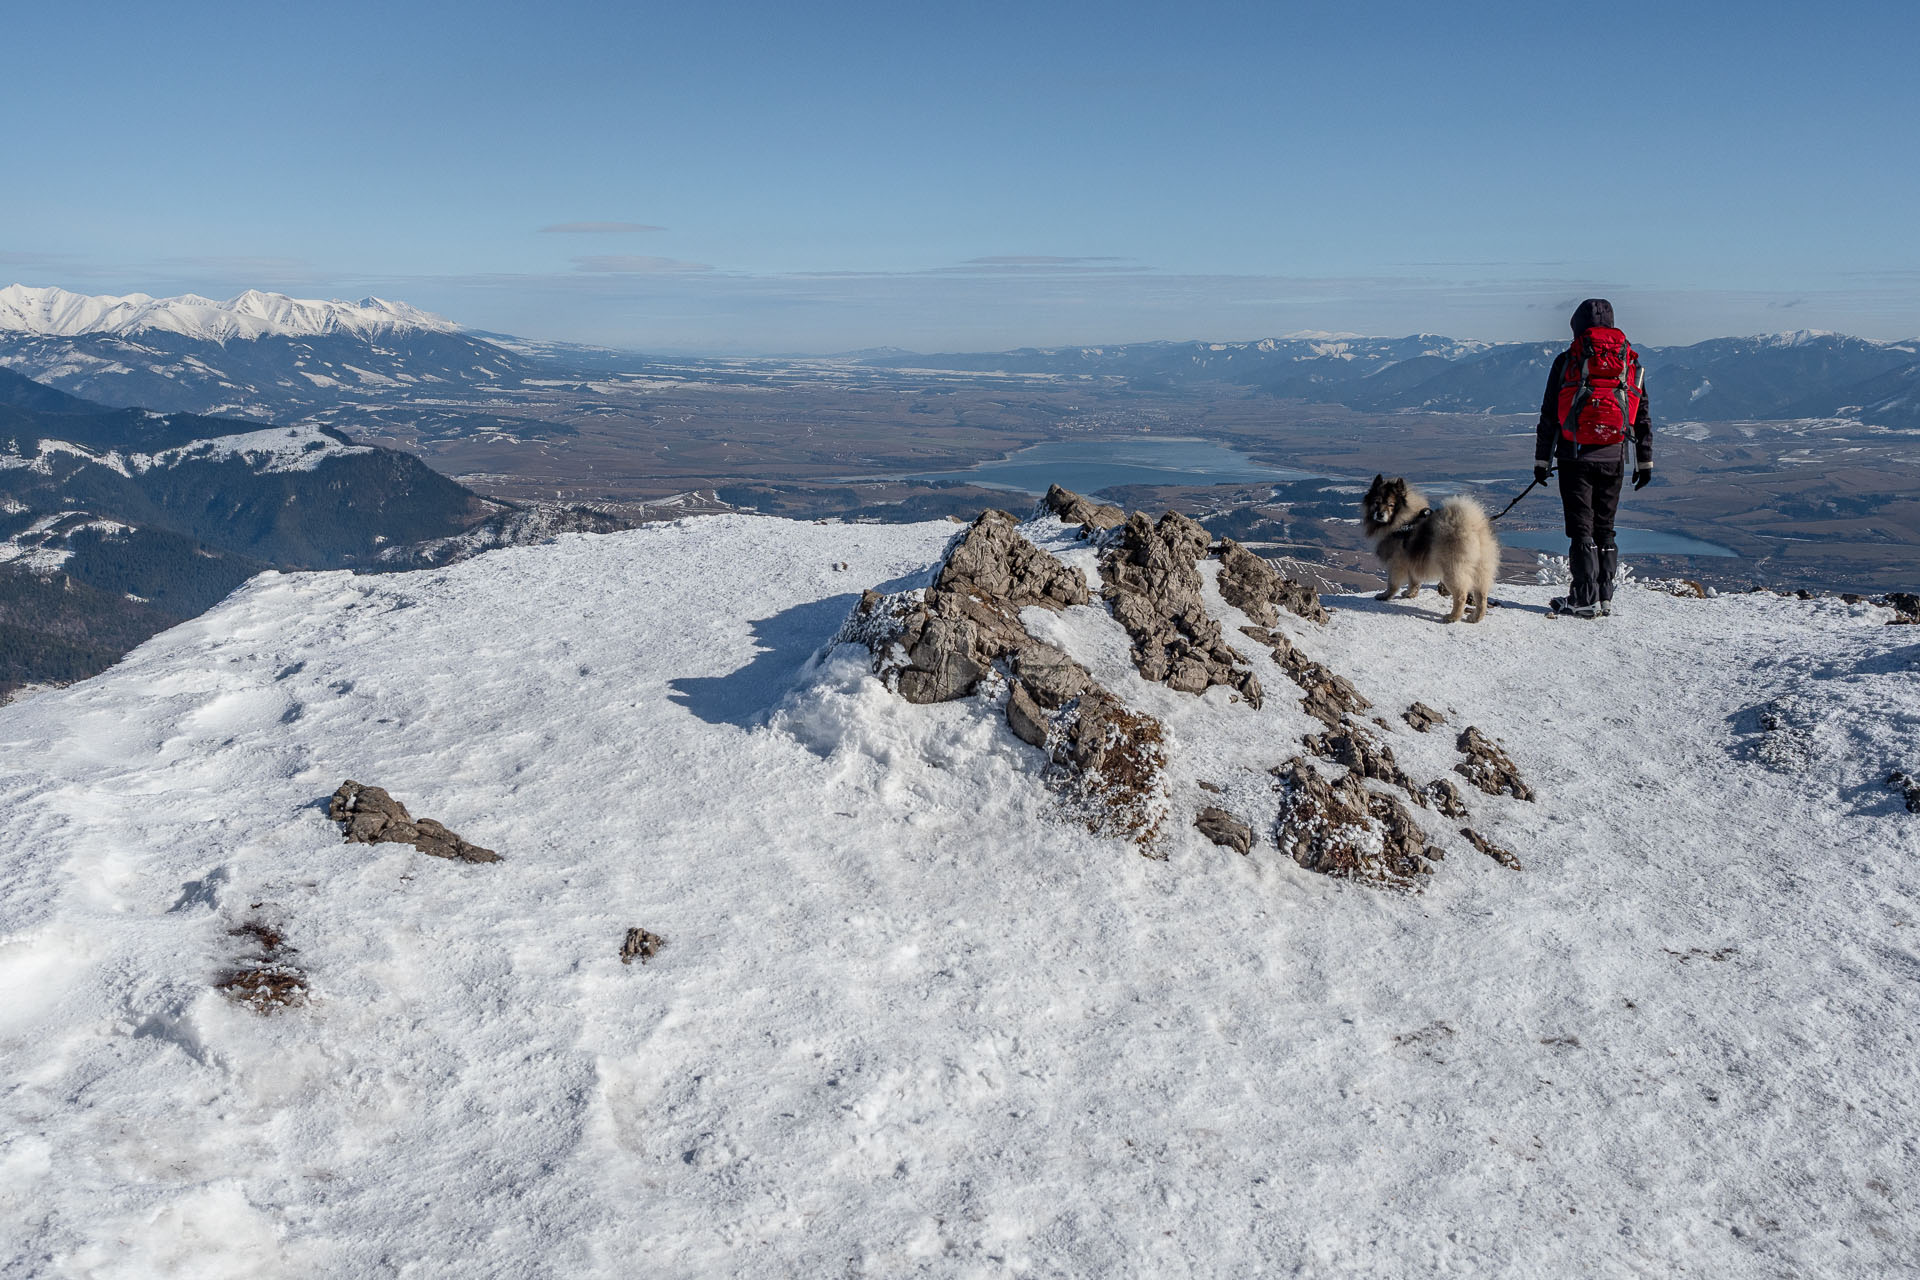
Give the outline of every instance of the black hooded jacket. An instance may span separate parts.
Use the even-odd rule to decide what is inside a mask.
[[[1568,353],[1562,352],[1555,359],[1548,379],[1537,426],[1536,465],[1549,466],[1557,459],[1562,464],[1574,458],[1600,465],[1616,464],[1624,466],[1626,455],[1625,441],[1604,445],[1578,445],[1562,436],[1558,412],[1558,395]],[[1588,299],[1580,304],[1571,318],[1571,327],[1576,339],[1588,329],[1596,327],[1614,328],[1613,308],[1606,299]],[[1652,469],[1650,402],[1643,393],[1632,431],[1637,469]]]

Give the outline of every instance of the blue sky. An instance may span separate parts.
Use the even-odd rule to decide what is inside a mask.
[[[277,289],[304,295],[398,297],[485,329],[661,350],[828,351],[882,345],[935,349],[1269,335],[1307,328],[1488,338],[1558,337],[1573,301],[1603,291],[1646,343],[1815,326],[1886,338],[1920,335],[1919,4],[1899,3],[1529,3],[788,5],[511,5],[43,5],[10,14],[0,149],[12,189],[0,207],[0,276],[94,292]]]

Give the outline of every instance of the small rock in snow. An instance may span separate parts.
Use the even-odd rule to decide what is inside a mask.
[[[1535,794],[1521,778],[1517,766],[1494,741],[1475,727],[1469,726],[1458,737],[1456,747],[1469,758],[1456,765],[1454,770],[1485,793],[1496,796],[1509,795],[1519,800],[1532,801]]]
[[[637,956],[643,964],[658,953],[666,943],[666,939],[643,928],[633,927],[627,930],[620,952],[622,964],[630,964]]]
[[[1439,712],[1423,703],[1416,701],[1408,707],[1403,716],[1407,723],[1418,732],[1426,732],[1433,728],[1445,724],[1445,717]]]
[[[1490,839],[1467,827],[1460,827],[1460,833],[1466,838],[1481,852],[1507,868],[1517,871],[1522,869],[1522,865],[1514,854]]]
[[[1196,816],[1195,828],[1217,845],[1231,848],[1243,855],[1248,854],[1253,842],[1253,832],[1250,826],[1223,809],[1210,806],[1201,809]]]
[[[348,779],[329,799],[328,818],[342,824],[346,839],[353,843],[406,843],[429,855],[474,863],[488,863],[502,860],[494,851],[471,844],[433,819],[413,819],[405,807],[382,788],[368,787]]]
[[[1920,779],[1916,779],[1905,772],[1896,770],[1888,776],[1887,785],[1902,792],[1906,809],[1912,813],[1920,813]]]
[[[1441,778],[1429,782],[1425,790],[1426,799],[1443,815],[1450,818],[1464,818],[1470,816],[1470,812],[1460,791],[1449,779]]]

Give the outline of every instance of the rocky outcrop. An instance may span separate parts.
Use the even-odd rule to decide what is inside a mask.
[[[1443,816],[1456,819],[1470,816],[1470,812],[1458,787],[1449,780],[1442,778],[1429,782],[1425,789],[1425,800]]]
[[[1304,746],[1315,756],[1344,765],[1357,774],[1403,789],[1422,807],[1426,806],[1427,798],[1398,765],[1390,747],[1357,725],[1348,724],[1318,735],[1311,735],[1303,739]]]
[[[1268,647],[1274,659],[1302,691],[1302,709],[1330,727],[1338,727],[1348,714],[1356,714],[1373,706],[1348,680],[1309,658],[1294,646],[1283,633],[1255,627],[1242,627],[1242,633]]]
[[[1903,771],[1895,770],[1890,773],[1886,785],[1896,790],[1902,795],[1906,809],[1911,813],[1920,814],[1920,780]]]
[[[933,593],[961,593],[982,598],[1016,609],[1034,604],[1054,608],[1089,603],[1090,591],[1082,574],[1019,535],[1017,518],[1003,511],[989,510],[982,513],[952,549],[934,584]]]
[[[1221,542],[1219,557],[1222,566],[1216,582],[1223,598],[1230,604],[1242,610],[1256,624],[1271,629],[1278,623],[1278,610],[1282,609],[1323,625],[1330,618],[1315,591],[1303,584],[1283,576],[1265,560],[1229,538]]]
[[[1905,592],[1888,593],[1877,601],[1893,611],[1894,617],[1889,620],[1889,625],[1920,625],[1920,594]]]
[[[1522,779],[1516,765],[1496,743],[1474,727],[1469,726],[1458,736],[1456,748],[1469,758],[1454,766],[1454,771],[1487,794],[1496,796],[1507,795],[1520,800],[1533,801],[1534,793]]]
[[[1416,701],[1407,708],[1403,715],[1404,720],[1416,731],[1424,733],[1445,723],[1445,719],[1442,714],[1423,703]]]
[[[1512,852],[1470,828],[1462,827],[1459,833],[1465,837],[1481,852],[1509,869],[1517,871],[1522,869],[1521,863]]]
[[[1020,614],[1032,606],[1056,610],[1091,601],[1080,572],[1026,540],[1011,515],[988,511],[954,541],[928,589],[891,595],[866,592],[838,638],[865,644],[881,679],[910,702],[933,702],[976,696],[1002,713],[1012,734],[1038,751],[1042,776],[1064,810],[1098,834],[1129,840],[1150,856],[1163,856],[1167,832],[1176,832],[1168,776],[1169,732],[1158,719],[1130,708],[1072,655],[1028,633]],[[1213,843],[1249,856],[1270,824],[1279,850],[1310,871],[1380,885],[1412,887],[1444,856],[1441,847],[1429,843],[1412,809],[1433,807],[1455,821],[1470,817],[1460,789],[1446,778],[1420,786],[1403,771],[1387,741],[1398,727],[1376,718],[1377,732],[1360,715],[1373,705],[1348,680],[1315,661],[1275,627],[1284,611],[1305,619],[1326,620],[1318,597],[1230,540],[1221,548],[1221,596],[1260,624],[1240,628],[1243,635],[1263,645],[1301,693],[1301,708],[1327,727],[1302,739],[1326,767],[1299,758],[1274,771],[1279,804],[1244,816],[1230,811],[1219,784],[1198,783],[1214,802],[1187,808],[1181,819]],[[1045,506],[1096,536],[1101,596],[1132,642],[1131,659],[1142,677],[1194,695],[1223,684],[1257,710],[1263,697],[1259,682],[1209,611],[1201,562],[1211,547],[1206,529],[1176,512],[1154,520],[1136,511],[1125,518],[1055,486]],[[1470,756],[1460,772],[1498,794],[1531,795],[1498,747],[1472,729],[1461,739]],[[1421,733],[1444,721],[1438,712],[1417,702],[1405,713]]]
[[[1057,609],[1091,601],[1084,576],[1020,536],[1015,518],[1005,512],[988,510],[953,545],[932,586],[925,591],[887,595],[866,591],[838,639],[863,643],[875,656],[875,671],[909,702],[932,703],[966,697],[998,661],[1033,643],[1018,618],[1019,609],[1033,605]]]
[[[1199,809],[1194,825],[1199,832],[1217,845],[1230,848],[1243,855],[1249,853],[1253,842],[1253,832],[1251,827],[1224,809],[1212,806]]]
[[[429,855],[473,863],[490,863],[502,860],[494,851],[471,844],[433,819],[414,819],[405,807],[382,788],[365,786],[349,779],[329,798],[328,818],[341,824],[348,843],[405,843]]]
[[[1395,798],[1367,790],[1358,775],[1350,770],[1331,784],[1302,759],[1297,758],[1273,771],[1281,782],[1282,802],[1275,826],[1275,845],[1303,868],[1326,875],[1409,889],[1432,870],[1432,862],[1441,856],[1438,849],[1428,845],[1410,814]]]
[[[988,511],[953,544],[930,589],[887,596],[866,592],[837,639],[864,644],[874,656],[874,671],[909,702],[927,703],[952,700],[974,693],[991,677],[1005,680],[1004,715],[1013,734],[1047,754],[1047,782],[1066,806],[1095,832],[1134,840],[1148,853],[1157,853],[1167,811],[1164,728],[1155,718],[1130,710],[1065,651],[1030,637],[1019,619],[1020,609],[1034,605],[1056,609],[1091,601],[1082,575],[1026,540],[1006,512]]]
[[[1083,536],[1091,536],[1125,524],[1126,513],[1118,506],[1096,503],[1056,484],[1050,486],[1042,501],[1043,507],[1065,522],[1081,525]]]
[[[1211,539],[1203,527],[1177,512],[1167,512],[1156,525],[1142,512],[1130,514],[1117,542],[1101,556],[1102,595],[1110,602],[1113,615],[1133,638],[1133,660],[1144,679],[1196,695],[1217,684],[1232,687],[1256,710],[1262,703],[1262,691],[1257,678],[1222,637],[1220,625],[1208,612],[1202,596],[1202,580],[1196,564],[1209,550]]]

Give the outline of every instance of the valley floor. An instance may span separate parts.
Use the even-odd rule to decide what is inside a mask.
[[[1920,823],[1882,783],[1920,764],[1920,635],[1871,606],[1748,595],[1692,600],[1629,587],[1609,622],[1546,619],[1546,588],[1510,587],[1485,625],[1440,627],[1438,602],[1339,597],[1327,628],[1286,619],[1293,640],[1368,694],[1415,777],[1450,777],[1455,729],[1473,723],[1501,740],[1539,794],[1535,804],[1468,793],[1476,826],[1519,854],[1519,873],[1481,856],[1425,811],[1448,854],[1422,894],[1388,893],[1303,872],[1263,840],[1243,858],[1186,829],[1206,779],[1259,827],[1274,811],[1266,769],[1297,753],[1307,721],[1262,653],[1263,710],[1141,683],[1113,620],[1089,607],[1034,622],[1172,731],[1174,821],[1164,862],[1062,820],[1027,747],[979,700],[919,708],[889,695],[846,650],[816,658],[865,586],[918,582],[956,527],[827,525],[725,515],[494,553],[439,572],[261,575],[212,612],[154,638],[101,677],[0,708],[0,1276],[1061,1275],[1880,1276],[1920,1267]],[[342,841],[324,800],[346,778],[378,786],[506,859],[474,866]],[[311,1000],[261,1017],[212,986],[247,955],[249,924],[282,933]],[[1417,735],[1397,717],[1416,698],[1447,713],[1446,729]],[[648,964],[617,958],[632,925],[668,939]],[[1069,561],[1091,563],[1062,533],[1036,530]]]

